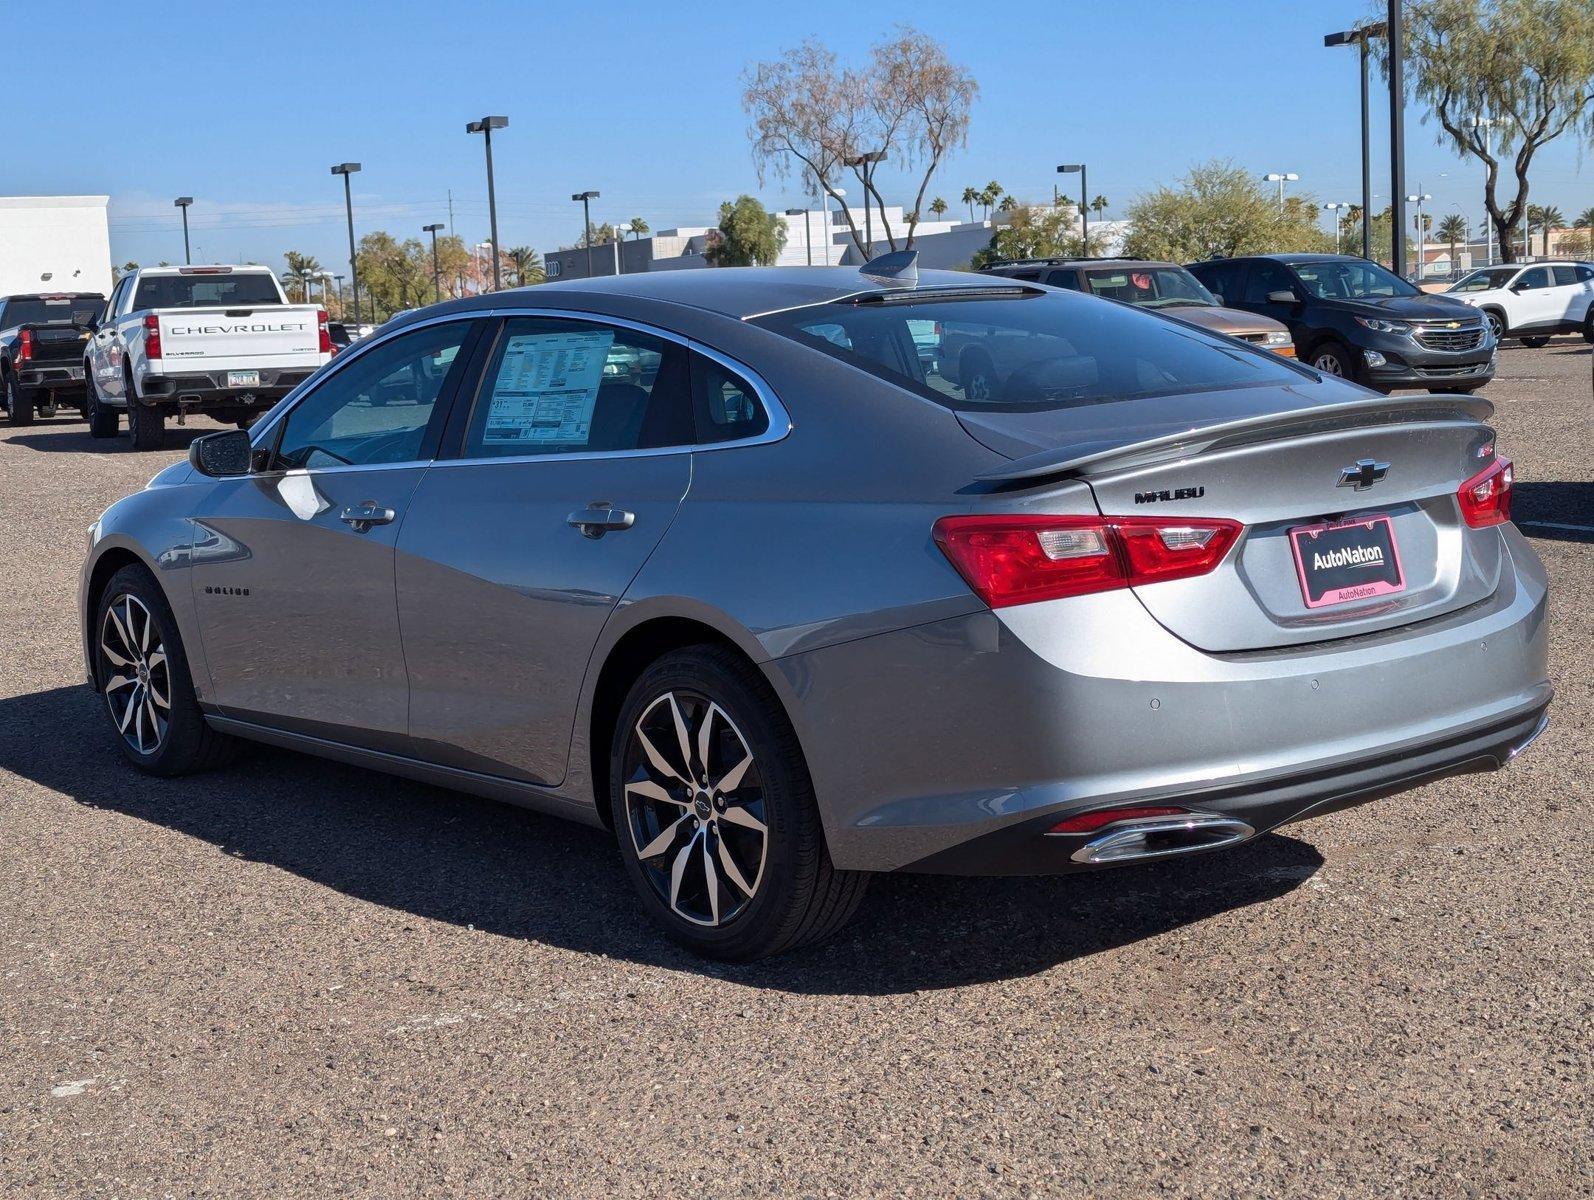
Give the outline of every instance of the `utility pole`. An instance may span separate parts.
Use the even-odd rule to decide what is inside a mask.
[[[1393,269],[1398,276],[1405,274],[1405,228],[1404,223],[1406,191],[1404,153],[1404,43],[1401,0],[1387,0],[1387,31],[1389,58],[1390,135],[1392,220],[1391,224]]]
[[[1088,227],[1088,208],[1087,199],[1088,193],[1086,163],[1059,165],[1056,169],[1059,174],[1078,172],[1081,176],[1080,209],[1081,229],[1082,233],[1081,244],[1081,253],[1083,257],[1089,257]],[[994,217],[992,225],[994,237]]]
[[[434,272],[434,282],[435,302],[441,302],[440,271],[437,244],[437,234],[443,227],[442,223],[434,223],[423,226],[423,231],[431,234],[431,244]]]
[[[1417,237],[1416,264],[1415,271],[1417,282],[1421,282],[1423,275],[1423,261],[1426,239],[1422,223],[1422,206],[1425,201],[1430,201],[1434,198],[1429,194],[1423,193],[1419,184],[1418,193],[1405,196],[1406,202],[1416,204],[1416,212],[1414,227]]]

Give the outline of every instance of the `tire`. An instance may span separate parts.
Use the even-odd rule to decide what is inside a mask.
[[[52,419],[58,414],[58,406],[53,400],[49,400],[38,409],[39,415],[47,419]]]
[[[1357,381],[1362,373],[1358,357],[1340,341],[1330,339],[1317,344],[1310,353],[1310,366],[1324,374]]]
[[[7,374],[5,381],[5,397],[10,425],[16,426],[32,426],[35,421],[34,399],[32,393],[21,388],[14,374]]]
[[[867,887],[868,873],[835,870],[830,861],[810,778],[795,733],[766,681],[740,657],[721,647],[699,646],[671,652],[652,664],[633,685],[620,711],[610,750],[610,805],[622,859],[644,907],[672,939],[705,957],[744,962],[819,942],[838,931],[855,910]],[[700,762],[706,722],[709,763]],[[713,786],[736,777],[723,797]],[[676,729],[686,729],[686,753]]]
[[[1523,337],[1520,339],[1523,345],[1532,349],[1538,349],[1548,344],[1551,339],[1547,336],[1532,336],[1530,337]]]
[[[175,619],[155,578],[143,565],[126,565],[110,579],[97,607],[93,632],[96,689],[104,699],[123,756],[141,771],[160,776],[178,776],[214,768],[232,759],[238,747],[235,740],[210,728],[200,711]]]
[[[1582,335],[1585,340],[1590,343],[1594,343],[1594,304],[1591,304],[1590,309],[1585,319],[1582,329]]]
[[[1503,314],[1498,309],[1485,309],[1483,313],[1486,322],[1497,343],[1503,340],[1508,335],[1508,326]]]
[[[129,394],[128,420],[133,449],[137,451],[149,451],[163,449],[165,440],[165,414],[156,408],[140,403],[136,397]]]
[[[105,406],[99,398],[97,385],[93,380],[91,371],[85,363],[86,387],[86,397],[84,413],[89,425],[89,431],[91,438],[103,440],[117,436],[119,429],[119,416],[116,410]]]
[[[993,362],[985,353],[978,351],[968,351],[959,362],[959,383],[966,398],[978,401],[993,401],[996,397],[997,379]]]

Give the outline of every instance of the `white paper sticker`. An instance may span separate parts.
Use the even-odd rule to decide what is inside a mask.
[[[612,330],[573,333],[536,333],[510,337],[493,389],[482,444],[500,446],[522,445],[535,448],[588,445],[598,388],[602,383],[603,369],[615,336]]]

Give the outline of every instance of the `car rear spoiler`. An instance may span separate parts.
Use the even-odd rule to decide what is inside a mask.
[[[1105,469],[1121,469],[1263,441],[1359,427],[1429,422],[1479,424],[1487,421],[1494,411],[1492,402],[1474,397],[1414,395],[1405,397],[1379,396],[1215,423],[1144,439],[1108,443],[1101,439],[1060,447],[1020,458],[983,472],[976,477],[980,482],[1000,484],[1026,483],[1044,479],[1099,473]]]

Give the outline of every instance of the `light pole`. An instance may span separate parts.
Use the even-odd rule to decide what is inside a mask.
[[[822,200],[824,212],[824,225],[823,234],[826,239],[824,250],[824,265],[831,266],[831,253],[833,238],[833,225],[830,218],[830,211],[828,206],[829,194],[822,192]],[[833,189],[835,195],[841,201],[845,210],[847,193],[846,189],[837,187]]]
[[[582,203],[584,218],[584,240],[586,255],[587,274],[589,278],[593,277],[592,240],[592,234],[590,218],[590,200],[600,198],[600,192],[593,190],[572,194],[571,200]]]
[[[1080,212],[1082,236],[1082,244],[1081,253],[1083,257],[1089,257],[1088,229],[1087,180],[1086,163],[1060,165],[1055,169],[1059,174],[1079,173],[1081,177],[1080,202]]]
[[[1403,274],[1404,258],[1404,199],[1405,193],[1404,134],[1404,112],[1405,102],[1403,50],[1404,40],[1401,0],[1388,0],[1387,21],[1389,104],[1390,112],[1391,198],[1393,211],[1391,225],[1393,270],[1398,274]]]
[[[466,127],[468,133],[483,133],[484,141],[489,200],[490,232],[493,260],[493,271],[494,291],[501,290],[498,233],[496,223],[496,209],[491,142],[491,130],[508,127],[508,116],[485,116],[479,120],[468,123]]]
[[[343,312],[343,284],[344,276],[339,273],[333,276],[337,286],[337,295],[340,311],[346,320],[346,313]]]
[[[866,243],[865,260],[873,256],[872,231],[871,181],[873,168],[885,159],[885,150],[877,150],[854,156],[843,160],[844,165],[858,169],[865,189]]]
[[[187,212],[193,201],[193,197],[184,196],[176,199],[173,204],[181,209],[185,256],[185,265],[191,265],[191,259],[189,245],[189,234]]]
[[[1342,232],[1338,212],[1343,209],[1347,209],[1353,206],[1345,202],[1327,202],[1322,205],[1323,209],[1333,214],[1336,236],[1336,254],[1341,253],[1341,236]]]
[[[1285,188],[1287,183],[1298,181],[1300,177],[1295,173],[1268,173],[1263,176],[1265,182],[1277,182],[1279,186],[1279,210],[1281,217],[1284,213],[1285,197]]]
[[[791,217],[802,215],[805,221],[805,242],[807,263],[808,267],[813,265],[811,230],[810,226],[809,209],[785,209],[785,215]]]
[[[431,244],[434,272],[434,282],[435,302],[440,302],[441,298],[439,259],[437,245],[437,233],[445,227],[443,223],[434,223],[423,226],[423,231],[431,234]]]
[[[1362,257],[1371,259],[1370,221],[1371,217],[1369,93],[1368,73],[1369,39],[1385,35],[1387,27],[1383,22],[1360,25],[1350,30],[1327,35],[1324,39],[1325,47],[1353,44],[1358,47],[1360,67],[1361,134],[1362,198]]]
[[[346,162],[331,167],[331,174],[343,176],[345,188],[352,304],[358,323],[360,311],[357,266],[352,211],[352,194],[349,176],[361,170],[361,163]]]
[[[1414,203],[1416,207],[1415,228],[1417,235],[1416,266],[1415,270],[1417,282],[1421,282],[1423,275],[1423,261],[1426,239],[1422,224],[1422,206],[1424,202],[1433,200],[1432,195],[1422,192],[1420,183],[1418,194],[1407,195],[1405,198],[1408,203]]]

